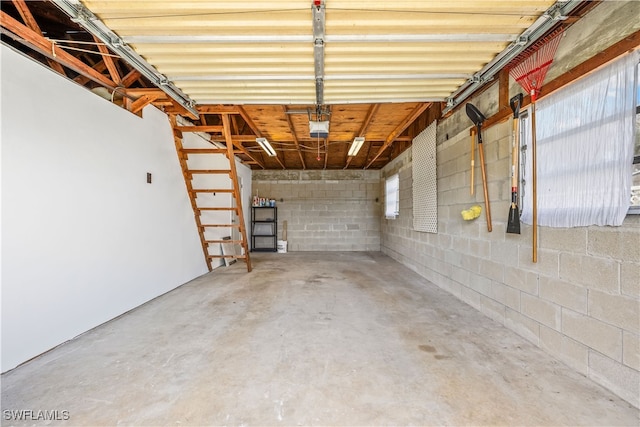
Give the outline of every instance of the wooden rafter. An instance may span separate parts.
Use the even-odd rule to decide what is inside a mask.
[[[262,137],[262,134],[246,112],[243,107],[237,106],[238,113],[239,113],[249,128],[255,133],[256,137]],[[259,161],[247,152],[247,155],[254,161],[263,169],[265,169],[264,163]],[[284,167],[277,157],[276,158],[284,168]]]
[[[282,106],[283,111],[286,118],[287,124],[289,128],[300,159],[302,165],[302,169],[306,169],[306,165],[301,150],[299,141],[289,114],[288,113],[288,109],[286,106]]]
[[[424,103],[417,105],[414,109],[389,135],[386,139],[383,145],[379,150],[372,160],[366,165],[365,169],[370,167],[395,140],[414,120],[428,108],[433,104],[431,103]]]
[[[122,79],[119,72],[115,62],[110,52],[103,42],[95,36],[93,36],[94,39],[111,78],[117,85],[122,85]]]
[[[237,106],[215,105],[200,105],[195,107],[200,114],[240,114],[239,110]]]
[[[142,78],[142,74],[137,70],[133,69],[122,78],[120,83],[123,87],[127,88],[131,86],[131,85],[141,78]]]
[[[45,38],[33,30],[22,24],[3,11],[0,11],[0,24],[2,27],[1,32],[7,36],[20,43],[78,73],[101,85],[113,90],[117,85],[110,79],[97,71],[85,63],[61,49],[56,48],[55,44]]]
[[[41,36],[43,36],[43,34],[33,15],[29,9],[25,0],[13,0],[13,3],[26,25],[32,30]],[[48,65],[54,70],[61,74],[67,76],[62,65],[57,62],[47,58]]]
[[[365,136],[366,132],[370,125],[373,118],[377,112],[381,104],[372,104],[369,109],[365,118],[358,132],[354,137],[361,136]],[[351,162],[356,156],[351,157],[347,156],[345,165],[344,169],[348,168]]]
[[[142,111],[143,108],[152,103],[162,95],[155,93],[150,94],[141,96],[136,100],[132,103],[129,109],[132,113],[137,114]]]
[[[92,81],[92,79],[84,75],[79,74],[81,75],[76,76],[73,80],[80,85],[85,86],[88,82]],[[105,71],[107,71],[106,64],[101,60],[92,66],[92,67],[95,71],[101,74]]]

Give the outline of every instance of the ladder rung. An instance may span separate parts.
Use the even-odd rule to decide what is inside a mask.
[[[223,193],[232,193],[236,190],[232,189],[194,189],[196,188],[192,189],[192,192],[197,193],[218,193],[216,192]]]
[[[237,224],[201,224],[200,226],[201,228],[210,227],[223,227],[230,228],[228,227],[237,228],[241,225]]]
[[[190,169],[186,172],[193,174],[228,174],[232,171],[229,170],[223,169],[213,169],[209,170],[205,169]]]
[[[208,148],[204,149],[198,148],[184,148],[180,150],[182,153],[191,154],[226,154],[227,150],[226,149],[216,148]]]
[[[243,259],[247,257],[244,255],[211,255],[207,256],[211,259],[220,258],[230,258]]]
[[[241,244],[244,242],[241,240],[205,240],[205,243],[213,244],[214,243],[226,243]]]
[[[237,211],[237,207],[196,207],[197,210],[206,211]]]

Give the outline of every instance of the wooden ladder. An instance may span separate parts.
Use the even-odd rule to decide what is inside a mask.
[[[213,268],[212,260],[221,258],[244,259],[246,263],[248,273],[252,270],[242,204],[240,187],[236,168],[234,151],[230,129],[230,122],[228,114],[221,114],[223,123],[222,130],[225,137],[226,148],[218,148],[212,144],[212,148],[183,148],[183,132],[204,132],[212,130],[213,126],[179,126],[176,115],[170,115],[170,121],[173,129],[174,141],[193,211],[206,263],[210,272]],[[225,155],[229,162],[229,169],[194,169],[189,167],[189,155]],[[193,181],[193,175],[207,174],[228,175],[231,182],[231,188],[194,188]],[[197,201],[198,195],[203,193],[218,194],[230,194],[235,201],[235,206],[215,207],[200,206]],[[239,240],[217,239],[207,238],[207,232],[217,228],[238,229]],[[224,211],[233,213],[231,223],[211,223],[202,219],[205,212]],[[212,255],[209,250],[211,245],[218,245],[221,249],[223,244],[239,245],[242,249],[242,254],[228,254],[223,251],[218,255]]]

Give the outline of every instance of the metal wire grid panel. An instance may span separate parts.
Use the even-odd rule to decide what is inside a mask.
[[[436,161],[436,132],[437,122],[435,121],[413,139],[412,148],[413,210],[413,226],[414,230],[424,232],[437,233],[437,184]]]

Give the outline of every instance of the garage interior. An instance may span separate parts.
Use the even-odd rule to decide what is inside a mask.
[[[286,1],[267,3],[208,1],[1,1],[2,269],[2,412],[6,425],[165,425],[637,425],[640,420],[640,154],[638,140],[640,1],[514,1],[436,2]],[[578,123],[578,115],[551,113],[569,101],[590,106],[589,88],[609,77],[604,107],[624,105],[620,134]],[[529,68],[544,69],[533,94],[524,88],[516,67],[547,48],[554,39],[558,50]],[[579,181],[596,182],[587,189],[589,208],[571,206]],[[552,148],[579,134],[580,145],[568,145],[563,159]],[[603,176],[588,164],[591,151],[599,164],[614,164]],[[606,213],[583,219],[599,202]]]

